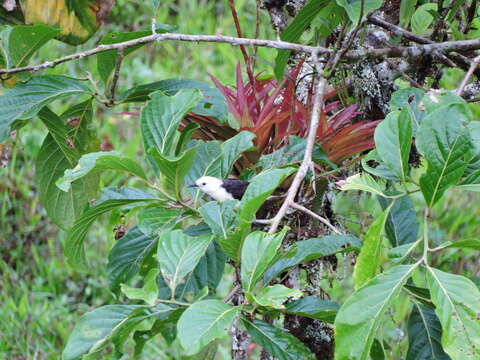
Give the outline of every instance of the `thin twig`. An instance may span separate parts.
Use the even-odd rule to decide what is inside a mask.
[[[317,81],[316,91],[314,92],[313,107],[310,119],[310,125],[304,157],[302,162],[288,190],[286,198],[273,220],[268,233],[272,233],[276,232],[279,225],[289,207],[293,204],[301,184],[313,162],[312,157],[313,148],[316,138],[321,109],[323,108],[323,100],[326,82],[326,81],[322,76],[322,71],[320,62],[316,53],[314,51],[312,54],[313,61],[316,69]]]
[[[341,235],[342,233],[325,218],[322,217],[314,212],[303,206],[295,202],[293,202],[290,206],[305,213],[314,218],[318,220],[328,227],[334,232],[337,234]]]
[[[463,90],[464,92],[465,87],[476,69],[478,66],[480,62],[480,56],[478,56],[474,58],[468,71],[459,87],[457,91],[457,96],[462,96]]]
[[[8,74],[29,71],[35,71],[53,67],[61,63],[71,61],[77,59],[91,56],[103,52],[122,48],[125,49],[136,45],[150,43],[157,41],[174,41],[197,42],[206,42],[227,43],[235,45],[257,46],[296,51],[307,53],[311,53],[316,50],[317,54],[327,55],[333,52],[326,48],[318,46],[316,47],[280,41],[244,38],[216,35],[198,35],[166,33],[154,34],[136,39],[114,44],[102,44],[92,49],[76,53],[37,65],[20,67],[9,69],[0,69],[0,74]]]
[[[76,53],[36,65],[7,69],[0,69],[0,74],[10,74],[28,71],[37,71],[43,69],[54,67],[59,64],[77,59],[91,56],[103,52],[122,48],[125,49],[136,45],[149,43],[157,41],[213,42],[216,43],[228,43],[234,45],[259,46],[285,50],[289,50],[311,54],[314,53],[318,56],[329,56],[333,54],[333,50],[320,46],[310,46],[287,42],[279,40],[270,40],[243,38],[215,35],[197,35],[164,33],[162,34],[154,34],[136,39],[114,44],[103,44],[89,50]],[[371,58],[397,57],[410,58],[416,58],[437,53],[439,51],[449,52],[456,51],[476,50],[480,48],[480,38],[472,40],[448,41],[444,42],[404,47],[395,47],[376,49],[365,49],[348,51],[343,58],[351,62]]]
[[[358,22],[356,26],[349,35],[347,40],[343,42],[342,48],[337,51],[333,57],[330,57],[329,61],[326,66],[329,68],[330,75],[329,77],[333,76],[336,68],[340,60],[350,48],[353,42],[356,37],[358,32],[363,25],[364,21],[363,19],[364,11],[364,6],[365,0],[361,0],[360,14]]]
[[[110,90],[109,105],[114,105],[115,101],[115,93],[119,78],[120,70],[122,62],[124,58],[124,50],[125,49],[122,48],[118,49],[118,53],[116,59],[115,67]]]
[[[369,15],[368,17],[368,21],[373,24],[377,26],[381,27],[391,32],[396,35],[401,36],[408,40],[415,42],[419,44],[435,44],[432,40],[415,34],[396,25],[389,23],[377,16]],[[439,60],[445,64],[446,66],[453,67],[459,66],[465,70],[469,68],[470,64],[470,60],[466,57],[462,55],[447,54],[447,55],[439,52],[438,54]]]

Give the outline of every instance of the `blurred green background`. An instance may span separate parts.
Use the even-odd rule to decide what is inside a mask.
[[[119,213],[114,213],[95,224],[89,234],[87,244],[87,256],[91,264],[89,273],[83,274],[72,271],[66,264],[63,255],[64,234],[51,223],[38,200],[35,184],[34,162],[46,132],[38,121],[33,120],[10,143],[11,158],[6,167],[0,169],[0,246],[1,250],[0,273],[0,359],[58,359],[71,330],[83,313],[101,305],[116,302],[109,290],[105,270],[106,255],[114,242],[114,225],[120,217]],[[121,90],[144,83],[171,78],[189,78],[209,81],[209,73],[224,83],[233,84],[236,63],[242,59],[239,48],[223,44],[206,44],[163,42],[149,45],[131,55],[123,63],[119,85]],[[236,35],[227,0],[161,0],[156,22],[176,26],[181,33]],[[451,191],[436,207],[432,215],[433,235],[437,241],[477,238],[480,225],[479,194]],[[35,63],[93,47],[106,32],[150,29],[152,13],[149,0],[118,0],[105,25],[85,44],[77,48],[55,41],[45,46],[31,62]],[[129,107],[109,109],[98,107],[95,120],[99,137],[104,143],[143,162],[137,117],[119,114],[123,111],[135,111]],[[350,192],[339,195],[333,204],[340,220],[353,234],[363,233],[379,210],[378,202],[366,195],[352,196]],[[322,285],[337,299],[342,300],[349,294],[351,267],[349,259],[338,256],[339,266],[336,272],[326,272],[328,277]],[[79,61],[65,63],[47,72],[85,78],[88,70],[97,79],[95,56]],[[450,267],[453,261],[453,272],[462,272],[462,268],[479,266],[472,252],[450,250],[436,260],[437,264]],[[236,5],[245,36],[253,37],[255,29],[255,0],[237,0]],[[159,339],[147,345],[143,359],[180,359],[174,347],[169,347]],[[258,54],[256,70],[271,74],[276,50],[260,48]],[[260,38],[276,38],[265,11],[261,11]],[[444,78],[442,86],[454,88],[462,77],[462,72],[449,72]],[[398,313],[386,327],[391,329],[408,308],[399,300]],[[102,177],[107,185],[119,185],[124,180],[113,174]],[[390,337],[399,343],[407,341],[404,335],[394,333]],[[226,345],[217,357],[229,358]],[[56,103],[56,110],[61,111],[66,104]],[[228,291],[228,278],[222,286]]]

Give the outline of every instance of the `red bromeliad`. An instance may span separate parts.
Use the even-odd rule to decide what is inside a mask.
[[[302,64],[290,71],[280,84],[275,79],[261,79],[258,74],[252,81],[243,82],[240,65],[237,66],[235,88],[230,88],[221,84],[217,79],[211,76],[212,80],[225,97],[229,111],[237,120],[242,130],[248,130],[256,134],[256,146],[259,154],[271,152],[281,146],[289,135],[305,136],[308,130],[310,109],[311,110],[310,94],[306,105],[297,99],[295,92],[299,72]],[[354,118],[358,115],[356,104],[339,110],[340,101],[335,101],[326,104],[321,114],[319,128],[317,134],[317,140],[332,162],[338,163],[358,153],[374,147],[373,135],[375,128],[379,121],[365,121],[353,123]],[[338,90],[334,90],[326,94],[324,98],[325,101],[334,96]],[[216,120],[203,118],[203,122],[214,123],[220,125]]]

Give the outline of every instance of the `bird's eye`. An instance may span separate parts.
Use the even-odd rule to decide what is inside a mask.
[[[205,182],[201,184],[204,186],[207,184]]]

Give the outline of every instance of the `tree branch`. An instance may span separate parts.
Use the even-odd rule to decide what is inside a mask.
[[[477,68],[480,62],[480,56],[477,56],[477,57],[473,59],[472,63],[468,71],[459,87],[457,91],[457,96],[462,96],[465,87],[473,74]]]
[[[323,98],[325,89],[326,81],[322,76],[322,71],[320,62],[316,53],[314,51],[312,55],[314,62],[318,79],[314,95],[313,104],[310,120],[310,128],[308,134],[304,158],[288,190],[286,198],[273,220],[268,233],[275,233],[279,225],[289,207],[293,204],[301,184],[313,162],[312,161],[312,156],[313,148],[316,138],[320,115],[321,110],[323,106]]]
[[[342,235],[342,232],[340,231],[327,220],[314,212],[303,206],[295,202],[294,202],[292,203],[291,204],[291,208],[292,207],[303,212],[312,217],[318,220],[328,227],[334,232],[337,234]]]
[[[95,48],[85,51],[76,53],[40,64],[9,69],[0,69],[0,74],[10,74],[28,71],[35,71],[53,67],[59,64],[77,59],[94,55],[103,52],[116,49],[125,49],[136,45],[149,43],[157,41],[213,42],[220,43],[227,43],[233,45],[258,46],[285,50],[289,50],[318,55],[329,56],[333,54],[333,50],[318,46],[310,46],[281,41],[244,38],[215,35],[197,35],[165,33],[163,34],[153,34],[140,38],[119,43],[106,45],[102,44]],[[444,42],[404,47],[395,47],[376,49],[351,50],[344,54],[343,58],[351,62],[369,58],[398,57],[409,58],[421,57],[427,55],[435,54],[442,51],[446,52],[472,50],[480,49],[480,39],[471,40],[449,41]]]
[[[113,105],[115,102],[115,93],[119,77],[121,65],[124,58],[124,50],[125,49],[122,48],[118,49],[118,53],[116,59],[115,67],[111,85],[110,92],[109,105]]]

